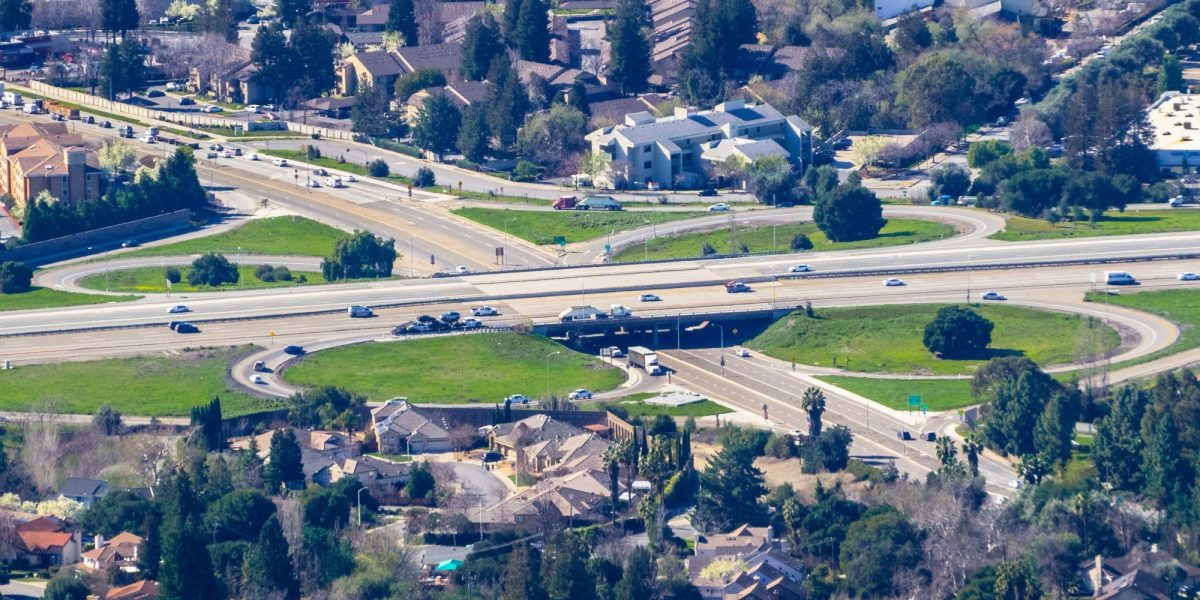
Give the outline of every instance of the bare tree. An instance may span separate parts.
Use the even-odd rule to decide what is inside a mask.
[[[1111,367],[1111,354],[1106,343],[1111,330],[1107,325],[1097,319],[1089,318],[1080,324],[1080,330],[1077,336],[1076,352],[1074,361],[1083,376],[1082,380],[1086,390],[1091,397],[1099,398],[1105,395],[1108,386]]]
[[[303,515],[298,500],[291,498],[276,499],[277,515],[285,537],[291,547],[295,547],[301,542],[303,527]]]
[[[427,45],[439,43],[443,40],[444,24],[441,20],[439,4],[438,0],[417,0],[414,4],[414,16],[419,25],[419,45]]]
[[[1019,119],[1014,123],[1009,132],[1010,144],[1015,152],[1019,153],[1031,148],[1043,148],[1053,141],[1052,132],[1042,119],[1035,113],[1031,111],[1024,111]]]
[[[23,435],[24,443],[21,448],[21,460],[27,472],[38,490],[44,492],[51,490],[55,487],[58,470],[58,462],[60,450],[60,434],[58,417],[56,413],[57,403],[50,401],[42,405],[37,411],[29,413],[23,425]]]

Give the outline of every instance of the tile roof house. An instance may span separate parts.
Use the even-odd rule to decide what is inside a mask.
[[[516,492],[498,503],[475,511],[468,511],[468,518],[473,522],[488,525],[515,525],[536,528],[549,522],[566,521],[576,523],[601,521],[606,518],[604,512],[610,502],[609,477],[606,471],[598,469],[588,469],[560,477],[544,480],[527,489]]]
[[[357,93],[360,82],[377,88],[384,87],[390,95],[397,79],[406,74],[422,69],[432,69],[441,72],[449,82],[461,79],[458,75],[461,59],[461,43],[443,43],[430,45],[397,48],[393,51],[373,50],[358,52],[343,61],[336,70],[339,94],[347,96]]]
[[[17,522],[9,539],[0,541],[10,545],[15,555],[13,563],[30,568],[40,568],[55,565],[67,565],[79,562],[82,548],[80,532],[71,530],[62,520],[52,516],[40,516],[17,513],[7,513]]]
[[[744,525],[726,534],[715,534],[697,542],[694,556],[687,561],[688,579],[699,589],[701,596],[707,600],[729,600],[749,598],[765,600],[777,598],[801,598],[799,585],[805,574],[788,554],[785,543],[775,541],[773,527],[752,527]]]
[[[158,586],[157,582],[150,580],[143,580],[124,586],[110,589],[104,597],[105,600],[153,600],[159,598]]]
[[[60,490],[60,496],[83,504],[86,508],[90,508],[95,501],[110,492],[110,485],[105,481],[92,479],[71,477],[66,480]]]
[[[383,405],[372,410],[372,424],[380,452],[386,454],[405,454],[431,452],[446,452],[453,449],[447,424],[443,423],[435,423],[418,408],[409,404],[406,399],[391,399]]]
[[[485,101],[487,93],[487,83],[478,81],[456,81],[443,86],[436,86],[418,91],[411,95],[404,103],[404,114],[406,119],[411,124],[415,123],[418,112],[428,98],[437,94],[443,94],[460,109]]]
[[[103,571],[114,568],[136,570],[139,549],[143,541],[140,537],[128,532],[123,532],[109,540],[104,540],[102,536],[97,536],[95,548],[82,554],[82,560],[83,568],[92,571]]]
[[[408,482],[410,469],[410,465],[395,462],[367,455],[356,458],[347,459],[331,467],[331,482],[335,482],[345,477],[355,476],[367,487],[376,492],[389,493],[399,493]]]
[[[22,123],[0,126],[0,192],[11,195],[18,205],[23,205],[43,191],[62,201],[72,203],[100,198],[101,172],[96,154],[85,147],[82,135],[69,133],[66,123]]]
[[[583,465],[600,468],[599,459],[610,443],[592,433],[581,433],[567,438],[557,438],[544,440],[525,447],[518,460],[523,461],[528,470],[536,473],[556,469],[567,473],[579,470]]]
[[[743,100],[722,102],[711,110],[697,111],[679,106],[671,117],[656,118],[649,112],[627,114],[623,124],[592,131],[585,138],[591,142],[593,152],[606,154],[615,164],[613,170],[632,183],[655,184],[670,188],[679,179],[701,175],[704,163],[744,152],[761,156],[776,153],[775,146],[782,148],[791,162],[800,165],[811,161],[812,145],[812,127],[797,115],[786,116],[770,105],[747,103]],[[705,157],[705,151],[720,147],[721,140],[729,140],[735,143]],[[752,145],[754,141],[769,141],[775,145]]]
[[[575,426],[556,420],[546,414],[537,414],[515,422],[498,424],[489,431],[489,447],[505,456],[515,453],[517,449],[526,448],[547,440],[570,438],[585,432]]]
[[[1167,553],[1160,551],[1155,543],[1148,552],[1144,549],[1134,550],[1122,557],[1105,559],[1100,555],[1080,566],[1083,591],[1090,593],[1093,597],[1118,600],[1170,597],[1171,591],[1167,581],[1154,573],[1173,572],[1179,574],[1179,584],[1194,589],[1200,585],[1200,567],[1180,561]]]

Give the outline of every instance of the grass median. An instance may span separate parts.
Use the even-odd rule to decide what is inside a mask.
[[[252,345],[233,348],[201,349],[186,350],[169,356],[134,357],[54,364],[21,366],[3,373],[4,385],[0,385],[0,411],[20,412],[49,409],[59,413],[92,414],[101,404],[110,404],[125,415],[187,417],[194,406],[206,403],[216,396],[221,397],[223,416],[230,417],[281,408],[282,402],[252,396],[229,388],[228,375],[231,363],[257,349]]]
[[[1180,337],[1175,343],[1164,349],[1133,361],[1119,364],[1125,366],[1148,361],[1200,347],[1200,289],[1175,289],[1115,294],[1108,294],[1101,292],[1089,292],[1085,300],[1099,304],[1111,304],[1158,315],[1176,324],[1180,330]]]
[[[1004,241],[1017,241],[1160,233],[1200,230],[1200,210],[1188,209],[1163,209],[1136,212],[1128,211],[1123,213],[1116,211],[1105,212],[1103,217],[1092,223],[1086,221],[1051,224],[1045,220],[1014,216],[1007,217],[1005,228],[989,238]]]
[[[337,240],[350,235],[343,231],[304,217],[292,216],[279,216],[248,221],[234,229],[210,236],[198,237],[165,245],[142,248],[119,255],[121,259],[152,256],[184,256],[214,252],[229,255],[240,254],[282,256],[329,256]]]
[[[591,240],[613,232],[629,230],[645,226],[704,216],[710,214],[705,212],[589,211],[533,211],[468,207],[453,210],[455,214],[495,229],[540,245],[553,244],[557,235],[563,237],[568,244]]]
[[[78,306],[137,300],[139,296],[131,295],[121,296],[85,294],[55,290],[35,286],[26,292],[11,294],[0,294],[0,311],[8,311]]]
[[[304,163],[361,176],[374,178],[400,185],[407,185],[411,183],[411,178],[397,174],[389,174],[384,177],[376,177],[369,175],[366,165],[345,161],[340,161],[336,158],[324,156],[313,158],[309,158],[306,153],[298,150],[282,149],[271,149],[265,148],[257,150],[259,154],[277,157],[300,163]],[[440,191],[441,188],[436,188],[432,191]]]
[[[117,270],[85,276],[78,281],[78,286],[89,289],[126,293],[181,293],[231,291],[313,285],[327,283],[321,272],[293,271],[291,281],[261,281],[255,275],[257,264],[243,264],[238,267],[240,279],[239,283],[225,284],[217,287],[203,286],[193,286],[188,283],[188,275],[192,269],[190,266],[177,266],[182,276],[182,281],[173,285],[168,289],[165,277],[165,268],[159,266]]]
[[[1002,356],[1025,356],[1043,366],[1068,363],[1074,359],[1079,335],[1085,327],[1095,322],[1074,315],[999,304],[973,305],[972,309],[994,323],[992,342],[985,355],[976,359],[948,360],[936,357],[923,346],[924,328],[944,304],[913,304],[819,309],[816,318],[808,318],[801,310],[782,319],[745,345],[781,360],[826,367],[838,367],[857,372],[907,373],[937,375],[968,374],[991,358]],[[1110,349],[1119,346],[1119,334],[1114,330],[1105,328],[1104,343]]]
[[[668,406],[645,403],[646,399],[658,395],[654,393],[638,393],[626,397],[609,400],[596,400],[584,402],[579,405],[582,410],[612,410],[615,414],[622,415],[626,418],[651,418],[661,415],[673,417],[702,417],[732,413],[733,410],[708,399],[680,406]]]
[[[317,352],[302,358],[284,371],[283,377],[289,384],[303,386],[335,385],[366,395],[373,401],[382,401],[403,395],[418,403],[498,403],[511,394],[522,394],[534,398],[544,398],[547,386],[561,398],[576,387],[602,391],[616,388],[625,379],[622,371],[588,355],[572,351],[545,338],[511,333],[482,333],[353,345]]]
[[[770,225],[740,226],[735,230],[739,248],[730,248],[730,232],[728,226],[707,231],[674,235],[661,235],[644,243],[627,247],[614,255],[613,262],[626,262],[650,259],[693,258],[701,256],[701,248],[708,243],[720,254],[789,250],[791,238],[799,234],[807,235],[813,243],[813,251],[845,250],[900,245],[943,239],[955,235],[956,230],[948,224],[931,221],[903,219],[890,219],[877,238],[852,242],[831,243],[814,223],[795,223],[774,227]],[[740,248],[741,243],[747,245],[745,250]]]
[[[976,403],[970,392],[971,381],[967,379],[919,379],[915,380],[895,379],[879,379],[849,376],[836,376],[830,375],[816,377],[822,381],[867,398],[894,410],[909,410],[908,400],[909,396],[920,396],[921,402],[926,405],[929,411],[940,411],[956,409]]]

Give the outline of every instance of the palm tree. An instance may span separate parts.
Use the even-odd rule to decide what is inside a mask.
[[[602,454],[602,460],[607,467],[610,475],[611,497],[614,519],[616,519],[617,509],[618,488],[617,484],[621,465],[628,465],[626,487],[627,491],[631,491],[633,471],[630,461],[633,447],[632,448],[631,439],[627,438],[609,445]]]
[[[809,435],[811,439],[817,438],[821,432],[822,426],[822,415],[826,407],[826,398],[821,389],[811,385],[804,393],[801,400],[801,408],[807,413],[809,425]]]
[[[968,435],[965,439],[962,445],[962,450],[967,459],[972,477],[979,477],[979,456],[983,450],[983,446],[976,440],[974,435]]]
[[[952,439],[945,436],[937,438],[936,447],[936,455],[943,468],[949,468],[957,466],[957,447]]]

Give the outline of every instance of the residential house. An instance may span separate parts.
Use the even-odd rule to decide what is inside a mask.
[[[159,596],[158,585],[156,581],[148,580],[143,580],[124,586],[110,589],[104,597],[107,600],[156,600]]]
[[[410,465],[391,461],[368,455],[345,460],[331,468],[331,482],[335,482],[345,477],[357,477],[365,486],[373,491],[384,495],[391,494],[398,494],[407,484],[409,477]]]
[[[348,119],[356,99],[352,98],[321,97],[308,100],[302,104],[304,108],[315,112],[324,117],[336,119]]]
[[[688,184],[688,179],[698,181],[703,178],[704,165],[734,156],[752,155],[758,158],[766,156],[783,156],[799,167],[811,161],[812,145],[812,127],[796,115],[785,116],[769,104],[757,104],[734,100],[719,104],[712,110],[698,111],[679,106],[671,117],[655,118],[649,111],[625,115],[624,124],[599,129],[585,136],[591,143],[593,152],[606,154],[613,162],[614,177],[623,178],[635,185],[670,187],[678,183]],[[753,144],[767,141],[771,144]]]
[[[413,46],[398,48],[394,53],[396,58],[401,65],[405,74],[420,70],[436,70],[442,73],[447,81],[456,81],[461,79],[459,71],[461,64],[461,43],[441,43],[422,46]]]
[[[8,540],[3,541],[10,545],[13,556],[12,564],[25,568],[38,569],[56,565],[67,565],[79,562],[82,548],[81,533],[68,527],[65,522],[55,516],[41,516],[10,512],[2,517],[13,519],[16,523]]]
[[[775,540],[773,527],[752,527],[744,525],[726,534],[716,534],[697,541],[694,556],[687,561],[688,579],[695,585],[706,600],[735,600],[748,599],[765,600],[802,598],[800,586],[804,573],[788,554],[786,544]]]
[[[96,536],[96,547],[82,554],[82,564],[84,569],[95,572],[100,571],[106,571],[115,568],[130,571],[137,570],[138,553],[143,541],[141,537],[127,532],[123,532],[106,541],[102,536]]]
[[[1108,559],[1098,556],[1080,566],[1083,591],[1097,598],[1120,600],[1133,600],[1165,598],[1171,597],[1172,585],[1160,575],[1167,572],[1175,575],[1173,584],[1196,589],[1200,584],[1200,567],[1180,561],[1169,554],[1159,550],[1157,544],[1152,544],[1148,552],[1144,548],[1135,550],[1121,557]]]
[[[386,454],[406,454],[430,452],[446,452],[453,449],[447,424],[434,422],[419,409],[408,403],[406,399],[398,398],[390,400],[383,405],[372,410],[372,424],[380,452]]]
[[[203,75],[198,69],[193,68],[190,73],[187,85],[189,90],[197,92],[207,90],[219,101],[252,104],[265,103],[268,99],[267,95],[268,91],[255,81],[257,66],[243,54],[227,63],[224,67],[210,75],[207,82],[202,81]]]
[[[65,482],[60,491],[60,496],[83,504],[85,508],[90,508],[95,501],[110,492],[110,486],[106,481],[93,479],[70,477]]]
[[[528,528],[532,530],[553,528],[564,522],[571,525],[604,521],[611,499],[608,473],[602,469],[587,469],[559,477],[543,480],[526,489],[518,491],[494,505],[467,511],[471,522],[494,526],[515,525]]]
[[[390,94],[396,80],[400,76],[405,72],[400,63],[392,53],[382,50],[361,51],[345,59],[337,68],[338,89],[341,94],[347,96],[357,94],[360,85],[367,85],[377,89],[382,87]]]
[[[550,440],[570,438],[585,433],[581,429],[569,424],[556,420],[546,414],[538,414],[510,423],[503,423],[492,427],[488,434],[489,448],[505,456],[517,456],[519,450]]]
[[[410,124],[415,123],[418,111],[429,97],[438,94],[444,95],[460,109],[486,101],[487,94],[487,83],[477,81],[456,81],[443,86],[438,86],[418,91],[405,100],[403,109],[405,118]]]
[[[95,200],[100,197],[101,172],[95,152],[85,147],[82,135],[69,133],[66,123],[23,123],[12,125],[0,125],[0,193],[8,193],[21,207],[44,191],[61,201],[72,203]]]
[[[359,456],[362,451],[362,443],[349,438],[346,434],[335,432],[290,428],[300,446],[302,467],[305,479],[319,485],[329,485],[331,481],[331,469],[338,461]],[[253,437],[259,458],[265,460],[269,457],[271,440],[276,430],[271,430]],[[236,449],[248,449],[250,437],[233,442],[232,447]]]
[[[527,471],[536,473],[548,471],[560,472],[564,474],[588,468],[603,469],[601,455],[611,443],[592,433],[586,432],[565,438],[557,438],[544,440],[525,447],[519,459]]]
[[[465,28],[466,21],[483,11],[485,3],[480,1],[450,1],[438,3],[437,11],[438,22],[442,25],[441,38],[447,42],[461,41]],[[358,14],[355,19],[353,27],[360,32],[384,32],[390,13],[390,4],[385,2],[374,6]]]
[[[603,118],[613,123],[619,123],[624,121],[625,115],[643,112],[654,112],[663,104],[670,100],[668,96],[661,94],[643,94],[632,97],[623,96],[613,93],[606,93],[588,97],[589,109],[593,118]]]
[[[651,85],[662,86],[673,82],[683,53],[689,45],[692,26],[692,18],[696,12],[697,0],[649,0],[651,16],[652,30],[650,37],[651,45],[651,59],[653,71],[650,81]]]

